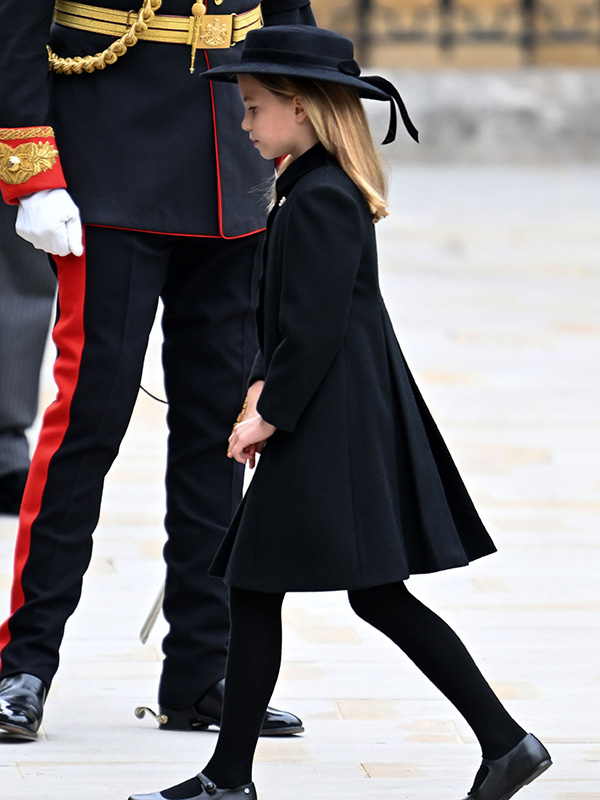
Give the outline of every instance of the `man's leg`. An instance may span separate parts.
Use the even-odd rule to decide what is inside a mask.
[[[136,399],[147,342],[166,271],[169,245],[164,237],[91,227],[86,229],[86,252],[82,258],[69,257],[57,260],[59,287],[59,316],[53,335],[58,352],[54,375],[59,389],[55,400],[46,411],[23,500],[16,550],[10,617],[0,629],[1,676],[4,680],[0,693],[5,699],[0,726],[9,720],[12,708],[8,702],[10,676],[26,673],[40,680],[48,689],[58,665],[58,653],[66,621],[78,603],[83,575],[91,558],[91,536],[98,520],[104,478],[118,451]]]
[[[222,582],[206,574],[241,495],[243,472],[226,454],[227,439],[245,395],[247,377],[256,348],[253,315],[254,266],[257,236],[234,240],[183,240],[175,250],[163,296],[164,362],[166,389],[169,402],[169,432],[166,526],[169,538],[165,550],[167,577],[164,610],[170,629],[163,643],[165,657],[159,692],[159,704],[166,709],[188,709],[224,675],[229,627],[227,591]]]
[[[228,437],[245,395],[247,377],[255,355],[254,295],[257,284],[256,259],[259,236],[232,240],[182,238],[174,248],[163,296],[164,368],[169,409],[168,416],[169,431],[166,528],[169,538],[164,550],[167,570],[164,610],[170,629],[163,644],[165,656],[159,690],[160,711],[168,720],[159,723],[163,729],[201,729],[220,722],[223,701],[225,665],[229,632],[228,595],[221,581],[208,576],[208,569],[242,494],[243,469],[226,456]],[[262,735],[287,735],[302,732],[302,722],[292,713],[268,708],[261,730]]]

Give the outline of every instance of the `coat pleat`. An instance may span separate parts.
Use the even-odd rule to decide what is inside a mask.
[[[266,380],[258,411],[279,429],[266,443],[255,474],[213,564],[212,573],[234,586],[261,591],[316,591],[365,588],[404,580],[412,574],[433,572],[463,565],[495,549],[401,352],[379,289],[375,237],[369,211],[354,184],[319,145],[297,160],[278,181],[278,197],[287,199],[270,214],[258,318],[261,349],[253,375]],[[291,252],[303,254],[291,268],[285,254]],[[311,327],[304,340],[301,332],[309,314]],[[304,213],[305,199],[310,199],[311,215]]]

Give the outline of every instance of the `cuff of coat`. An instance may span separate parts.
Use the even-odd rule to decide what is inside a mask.
[[[249,389],[252,385],[258,381],[264,381],[264,370],[261,365],[252,368],[251,372],[249,376],[247,385]]]
[[[257,404],[257,410],[264,421],[278,429],[291,434],[296,426],[297,420],[288,418],[275,408],[272,408],[269,402],[269,398],[264,396],[264,388]]]
[[[248,389],[257,381],[264,380],[265,376],[264,359],[261,350],[259,349],[256,354],[254,361],[251,368],[248,380]]]
[[[31,127],[29,128],[0,128],[0,188],[4,200],[9,204],[17,204],[19,198],[42,190],[67,187],[62,169],[52,127]]]

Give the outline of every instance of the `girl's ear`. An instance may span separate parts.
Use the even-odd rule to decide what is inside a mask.
[[[307,119],[307,115],[302,103],[302,99],[300,96],[296,95],[293,99],[295,119],[296,123],[300,124]]]

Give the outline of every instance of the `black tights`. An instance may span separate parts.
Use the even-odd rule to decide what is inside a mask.
[[[391,639],[456,707],[472,728],[481,745],[484,758],[494,759],[504,755],[527,734],[508,714],[487,683],[461,641],[448,625],[408,592],[403,582],[348,592],[351,607],[360,617]],[[232,588],[230,592],[231,628],[223,719],[215,752],[203,772],[221,788],[234,788],[251,781],[253,756],[265,712],[275,686],[281,661],[281,607],[284,594],[264,593]]]

